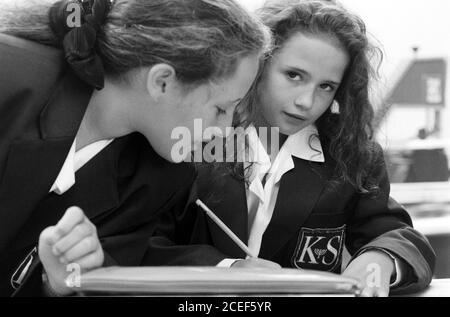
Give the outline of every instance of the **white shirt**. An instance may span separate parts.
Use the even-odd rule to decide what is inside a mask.
[[[325,162],[317,130],[314,126],[310,126],[291,136],[287,140],[280,150],[274,161],[272,162],[259,137],[254,127],[250,127],[248,132],[250,151],[250,162],[246,163],[246,167],[253,163],[250,178],[250,185],[247,191],[247,203],[249,215],[249,238],[248,245],[253,254],[259,255],[263,236],[272,218],[279,191],[281,179],[288,172],[295,168],[293,157],[309,161],[318,162]],[[263,185],[263,180],[267,173],[265,185]]]
[[[49,192],[59,194],[57,195],[62,195],[72,188],[76,182],[75,173],[79,170],[97,155],[111,143],[112,143],[114,139],[110,140],[104,140],[93,143],[83,148],[76,152],[76,139],[75,139],[67,157],[59,174]]]
[[[247,202],[249,217],[249,237],[248,246],[253,254],[259,254],[263,236],[268,227],[272,218],[278,195],[281,178],[288,172],[295,168],[292,156],[305,160],[316,162],[325,162],[321,144],[318,136],[318,132],[315,126],[310,126],[302,130],[296,134],[288,137],[274,161],[272,163],[268,154],[259,137],[255,127],[251,126],[247,130],[250,151],[249,152],[248,162],[244,163],[246,169],[252,163],[252,171],[250,177],[250,184],[247,190]],[[233,259],[227,259],[219,263],[218,267],[229,267],[237,260]],[[263,180],[267,173],[268,174],[264,187]]]
[[[257,133],[256,129],[252,126],[248,128],[247,132],[249,144],[249,161],[244,164],[245,169],[253,162],[252,171],[250,177],[250,184],[246,194],[249,217],[248,216],[249,235],[248,246],[252,254],[259,255],[263,236],[268,227],[272,218],[279,191],[281,178],[288,172],[295,168],[293,157],[313,162],[325,163],[325,159],[319,137],[318,130],[313,124],[288,138],[273,162],[272,162]],[[391,253],[384,250],[378,250],[383,251],[393,259],[395,264],[396,279],[391,288],[399,284],[401,280],[401,274],[398,261]],[[225,259],[216,266],[221,267],[231,267],[238,259]],[[268,174],[264,187],[263,180],[267,173]]]

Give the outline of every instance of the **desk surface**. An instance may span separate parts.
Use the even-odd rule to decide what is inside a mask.
[[[152,296],[168,294],[193,295],[202,294],[216,296],[222,293],[248,295],[295,294],[299,295],[303,294],[354,294],[358,284],[355,280],[329,273],[310,271],[302,271],[285,269],[281,270],[247,269],[230,269],[189,267],[178,268],[168,267],[150,267],[128,268],[111,267],[97,270],[82,275],[80,292],[87,294],[94,293],[120,294],[132,296],[139,294]],[[450,279],[435,279],[427,289],[419,293],[405,297],[450,297]],[[304,291],[299,294],[299,289]]]

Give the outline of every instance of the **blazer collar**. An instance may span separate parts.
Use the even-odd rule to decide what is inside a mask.
[[[20,249],[36,243],[41,232],[47,227],[55,224],[61,219],[68,207],[75,206],[80,207],[88,218],[94,223],[100,221],[107,211],[114,210],[119,204],[119,198],[117,186],[117,160],[118,154],[125,143],[127,139],[119,139],[109,147],[105,149],[78,171],[77,176],[77,182],[75,186],[62,195],[53,194],[43,196],[46,198],[45,205],[41,205],[39,209],[34,209],[40,204],[40,200],[34,207],[21,230],[23,234],[19,234],[14,240],[13,249]]]
[[[43,110],[40,115],[40,130],[42,139],[63,138],[69,138],[74,139],[77,133],[86,110],[93,91],[89,86],[81,81],[74,75],[72,71],[67,71],[60,84]]]
[[[54,93],[40,115],[39,124],[40,139],[20,139],[11,143],[0,190],[0,200],[1,204],[0,215],[2,222],[7,224],[0,233],[0,252],[8,246],[24,223],[30,216],[38,202],[47,195],[58,174],[61,169],[77,133],[92,93],[92,89],[77,79],[73,73],[68,71],[62,78]]]
[[[312,212],[324,189],[329,176],[329,172],[326,164],[320,163],[315,163],[294,158],[295,168],[284,175],[281,180],[280,189],[272,219],[263,237],[260,255],[263,258],[270,259],[295,235],[306,221]]]

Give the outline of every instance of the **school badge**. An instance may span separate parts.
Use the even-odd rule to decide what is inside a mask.
[[[292,265],[298,269],[315,270],[333,272],[342,262],[342,254],[345,241],[345,232],[346,226],[334,229],[314,229],[302,228],[299,234],[298,240],[292,260]]]

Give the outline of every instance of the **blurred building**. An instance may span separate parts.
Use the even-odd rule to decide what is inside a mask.
[[[450,113],[446,103],[447,69],[446,60],[442,58],[428,59],[414,59],[408,62],[399,73],[398,79],[387,93],[378,109],[374,126],[380,130],[379,137],[389,153],[389,165],[391,181],[395,183],[413,183],[448,182],[450,177],[448,156],[450,148],[450,137],[449,132],[446,128],[448,124]]]
[[[413,218],[416,228],[426,234],[436,251],[438,256],[436,271],[436,278],[450,278],[450,272],[450,129],[450,111],[448,103],[450,90],[447,78],[447,62],[445,58],[432,58],[424,59],[412,58],[397,69],[396,78],[391,84],[378,108],[375,125],[378,130],[378,136],[380,143],[385,145],[386,160],[392,185],[392,196],[402,204],[406,206]]]

